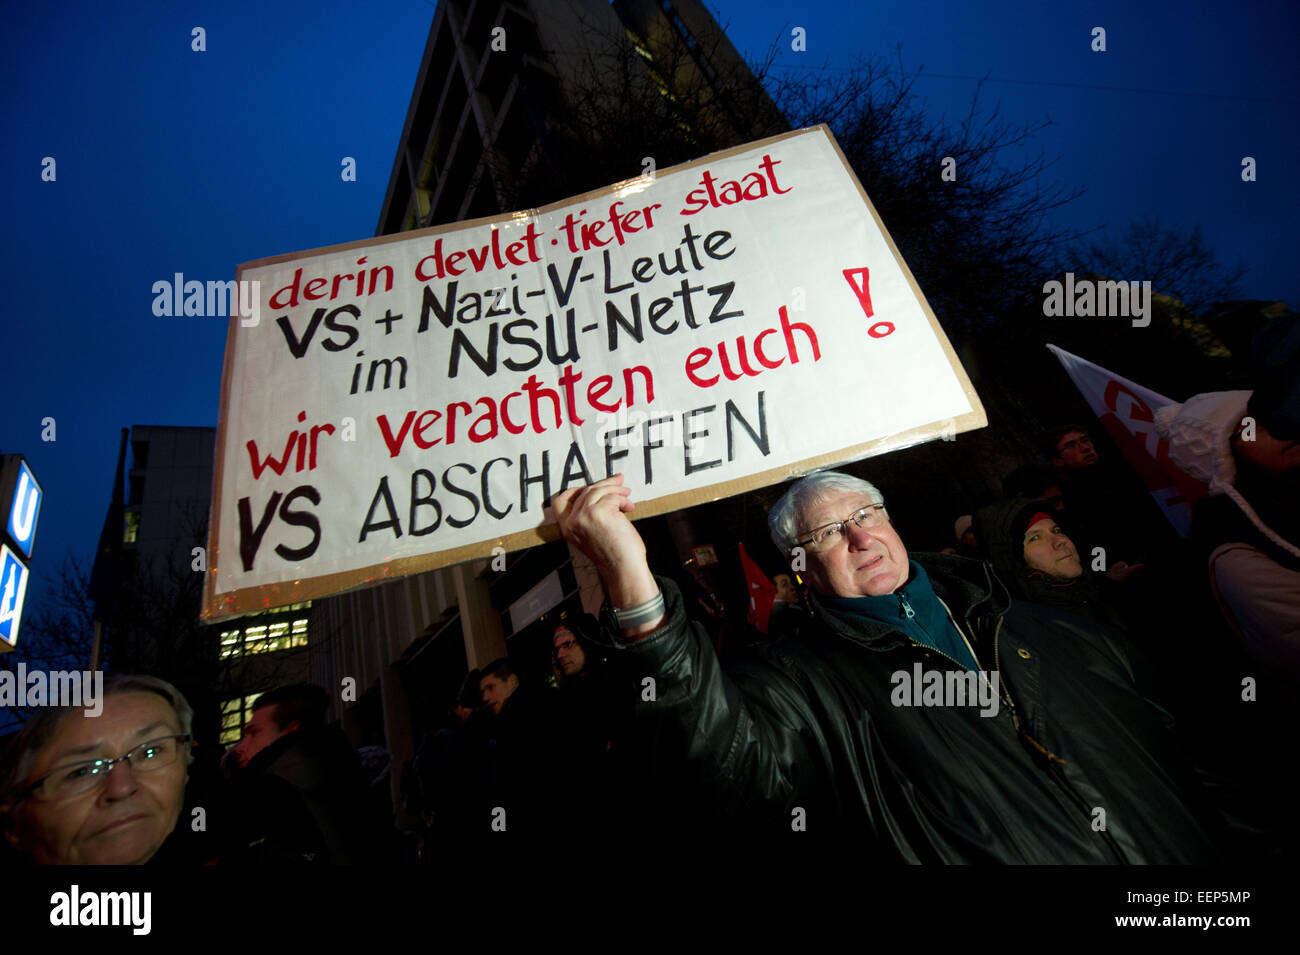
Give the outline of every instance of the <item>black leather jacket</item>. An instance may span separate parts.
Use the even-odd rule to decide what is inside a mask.
[[[998,669],[1003,699],[995,716],[984,716],[973,706],[894,706],[895,671],[959,669],[956,663],[885,625],[833,609],[813,598],[814,614],[796,637],[757,646],[749,659],[723,670],[702,628],[687,621],[679,590],[661,577],[669,620],[665,626],[632,645],[621,640],[608,607],[603,617],[603,641],[622,652],[625,663],[655,678],[655,701],[637,704],[676,725],[695,781],[751,831],[856,834],[875,846],[881,859],[907,862],[1132,863],[1196,863],[1220,861],[1221,822],[1209,810],[1172,731],[1172,716],[1148,697],[1121,635],[1067,612],[1013,601],[985,564],[957,556],[913,554],[975,649],[983,670]]]

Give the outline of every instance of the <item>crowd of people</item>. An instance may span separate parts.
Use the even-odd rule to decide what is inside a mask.
[[[216,777],[192,781],[193,712],[177,689],[154,677],[113,675],[105,683],[102,715],[67,707],[42,710],[12,739],[0,773],[0,821],[10,850],[35,863],[223,862],[274,865],[412,861],[442,841],[501,831],[553,840],[740,827],[746,834],[817,832],[852,835],[876,858],[901,862],[1190,863],[1288,858],[1297,844],[1273,754],[1300,685],[1300,350],[1290,343],[1252,391],[1200,395],[1154,416],[1172,462],[1210,490],[1197,505],[1190,542],[1175,532],[1131,470],[1083,424],[1065,424],[1046,435],[1044,460],[1008,474],[1001,499],[955,519],[953,543],[941,553],[912,552],[897,533],[881,489],[859,476],[824,470],[793,483],[767,514],[769,536],[791,569],[775,576],[776,599],[766,627],[721,659],[688,594],[649,566],[645,544],[629,518],[632,494],[620,474],[557,494],[551,503],[562,535],[597,568],[607,597],[600,619],[577,615],[551,634],[553,681],[530,678],[507,656],[467,675],[453,705],[400,772],[401,818],[419,820],[404,842],[396,833],[385,750],[355,750],[327,719],[324,689],[298,684],[263,694]]]
[[[564,535],[594,562],[610,596],[601,636],[608,651],[657,682],[658,700],[638,706],[677,726],[689,743],[677,755],[694,768],[695,791],[748,832],[819,831],[858,835],[883,858],[901,862],[1184,863],[1277,859],[1295,847],[1268,776],[1241,772],[1203,723],[1216,719],[1229,747],[1251,750],[1256,683],[1284,699],[1286,675],[1257,661],[1235,671],[1230,643],[1196,654],[1218,638],[1195,597],[1197,578],[1182,578],[1176,591],[1162,588],[1195,563],[1136,496],[1121,502],[1122,482],[1085,471],[1101,461],[1085,429],[1068,425],[1052,436],[1061,493],[1001,500],[956,523],[959,545],[975,555],[910,553],[894,528],[880,490],[861,478],[828,470],[797,481],[768,514],[772,541],[803,568],[807,587],[796,622],[782,638],[754,644],[749,659],[723,667],[704,628],[691,620],[676,584],[650,571],[636,530],[626,516],[631,493],[618,476],[558,495],[555,505]],[[1078,521],[1080,546],[1062,529],[1068,515],[1089,513],[1089,494],[1104,494],[1095,512],[1117,520]],[[939,693],[899,692],[900,683],[929,673]],[[1220,678],[1235,672],[1254,674],[1240,683]]]
[[[409,814],[419,817],[421,842],[429,844],[488,831],[507,831],[535,837],[559,831],[597,832],[607,825],[614,780],[622,771],[624,749],[631,737],[632,689],[612,669],[596,647],[579,631],[592,629],[590,617],[581,624],[559,623],[551,636],[553,679],[527,678],[505,657],[467,675],[454,707],[427,738],[408,769],[401,789]]]

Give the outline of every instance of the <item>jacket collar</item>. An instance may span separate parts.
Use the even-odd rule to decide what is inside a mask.
[[[996,577],[986,563],[958,556],[927,553],[910,554],[911,561],[922,569],[935,593],[948,607],[954,617],[979,639],[1010,606],[1010,598],[1006,588]],[[816,615],[830,626],[838,635],[877,650],[891,649],[909,643],[908,638],[897,625],[877,619],[868,619],[837,604],[842,602],[836,598],[824,598],[810,592],[809,599]],[[867,599],[880,601],[897,613],[897,596]],[[903,589],[911,593],[918,576],[915,571]]]
[[[824,596],[821,601],[829,609],[840,610],[888,627],[894,627],[925,643],[924,634],[936,632],[947,624],[947,615],[938,601],[926,571],[914,560],[909,560],[910,573],[906,582],[894,592],[878,596],[846,597]]]
[[[253,775],[263,773],[269,770],[271,766],[277,763],[298,744],[301,738],[302,730],[295,730],[281,736],[269,744],[251,758],[243,770],[244,774]]]

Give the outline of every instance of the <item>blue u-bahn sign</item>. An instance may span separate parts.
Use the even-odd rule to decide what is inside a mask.
[[[0,544],[0,649],[11,650],[16,644],[24,597],[30,573],[27,567],[7,545]]]
[[[7,455],[0,459],[0,502],[5,514],[5,537],[0,543],[0,652],[12,650],[16,644],[23,603],[30,574],[28,563],[30,559],[43,496],[43,492],[26,462],[19,455]]]
[[[20,551],[24,560],[30,560],[33,541],[43,493],[26,462],[18,457],[12,497],[8,511],[7,533],[10,540]]]

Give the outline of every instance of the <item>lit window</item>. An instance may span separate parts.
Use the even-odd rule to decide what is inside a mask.
[[[221,632],[220,658],[224,660],[249,654],[266,653],[308,646],[309,618],[299,618],[294,620],[281,620],[274,623],[251,626],[242,631],[236,630]],[[310,605],[294,605],[303,608]]]
[[[222,745],[230,745],[238,741],[242,735],[243,728],[251,718],[255,702],[262,694],[258,693],[243,697],[238,697],[223,701],[221,705],[222,713],[222,730],[219,738]]]
[[[264,650],[268,652],[289,648],[290,644],[288,639],[289,623],[284,622],[269,625]]]

